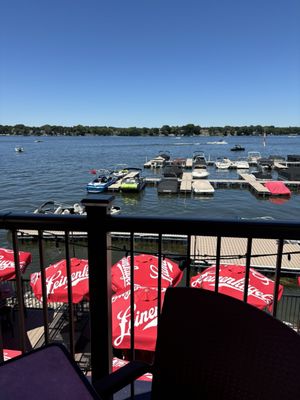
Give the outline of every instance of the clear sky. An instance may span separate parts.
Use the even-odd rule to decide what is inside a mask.
[[[22,124],[38,126],[45,124],[69,125],[97,125],[155,127],[192,123],[203,126],[246,125],[300,126],[300,0],[51,0],[1,0],[0,46],[0,124]]]

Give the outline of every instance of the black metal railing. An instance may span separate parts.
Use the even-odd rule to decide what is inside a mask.
[[[26,331],[24,291],[20,269],[18,253],[22,245],[22,237],[17,233],[21,230],[32,230],[36,231],[37,265],[42,273],[43,291],[43,298],[47,298],[44,270],[45,266],[45,232],[55,231],[56,239],[59,231],[64,232],[59,236],[63,242],[64,255],[67,260],[68,283],[71,281],[70,256],[70,245],[76,232],[87,232],[87,247],[89,266],[89,301],[92,378],[97,380],[111,371],[112,346],[111,315],[112,317],[111,290],[111,276],[112,254],[114,250],[131,255],[131,307],[134,307],[134,255],[142,248],[158,256],[158,293],[161,288],[162,258],[171,254],[180,261],[185,268],[184,284],[188,286],[193,269],[194,256],[191,252],[191,244],[193,236],[216,236],[216,243],[214,264],[216,265],[216,283],[215,290],[218,291],[218,275],[221,262],[222,239],[226,237],[235,238],[245,238],[247,242],[245,257],[246,273],[244,292],[244,301],[247,301],[249,270],[251,266],[252,243],[255,238],[277,239],[276,261],[272,272],[274,276],[274,301],[272,312],[273,316],[284,313],[284,307],[280,306],[279,313],[277,300],[280,282],[283,273],[282,264],[284,240],[300,240],[300,222],[230,220],[220,219],[181,218],[130,216],[113,216],[108,213],[113,200],[112,196],[95,195],[82,200],[88,216],[20,214],[10,213],[0,214],[0,230],[10,231],[11,243],[14,251],[16,270],[16,302],[18,306],[18,331],[20,340],[19,349],[23,351],[28,350],[26,339]],[[75,325],[71,286],[69,284],[68,303],[66,308],[69,331],[69,346],[71,354],[75,355],[74,332]],[[43,314],[43,343],[51,341],[49,329],[49,306],[45,300],[42,304]],[[131,357],[134,358],[134,314],[131,312]],[[115,246],[114,232],[121,236],[124,244]],[[174,244],[170,251],[167,243],[173,239]],[[158,311],[161,307],[162,299],[158,295]],[[298,305],[294,306],[293,315],[299,312]],[[300,273],[300,264],[298,269],[293,271],[294,274]],[[286,321],[293,323],[292,317]],[[150,246],[148,238],[152,239]]]

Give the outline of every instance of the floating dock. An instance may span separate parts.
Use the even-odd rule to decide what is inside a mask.
[[[182,178],[180,184],[180,192],[191,192],[192,190],[192,174],[188,172],[184,172],[182,176]]]
[[[198,179],[200,180],[193,180],[192,185],[192,190],[195,195],[213,195],[214,191],[215,191],[214,188],[208,180],[202,179]]]
[[[245,174],[241,173],[240,176],[243,179],[248,183],[250,188],[254,190],[258,195],[267,196],[271,195],[270,191],[261,183],[257,181],[254,175],[250,174]]]

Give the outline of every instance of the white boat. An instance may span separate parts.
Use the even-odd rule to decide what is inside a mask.
[[[247,160],[250,162],[254,163],[258,161],[261,157],[261,153],[256,151],[250,151],[249,153],[248,151],[248,156]]]
[[[24,152],[24,148],[21,146],[16,146],[15,149],[16,152]]]
[[[33,211],[33,213],[38,214],[45,214],[68,215],[86,215],[85,207],[78,203],[73,203],[75,204],[71,205],[60,203],[53,201],[47,201]],[[116,206],[112,206],[110,210],[110,214],[112,215],[119,214],[121,211],[120,207]]]
[[[218,169],[228,169],[230,168],[232,163],[230,159],[226,158],[218,158],[215,162],[215,167]]]
[[[192,190],[194,194],[211,195],[213,194],[215,190],[214,189],[210,182],[206,180],[203,180],[199,181],[196,180],[192,182]]]
[[[224,140],[220,140],[218,141],[213,141],[207,142],[207,144],[220,145],[226,145],[229,143]]]
[[[201,164],[197,165],[197,164],[193,167],[192,174],[192,178],[195,179],[203,179],[208,177],[209,175],[209,173],[207,171],[206,166],[200,165]]]
[[[195,165],[199,165],[206,166],[207,164],[207,160],[205,155],[204,152],[200,151],[195,151],[193,154],[192,162],[193,168]]]
[[[232,161],[231,168],[238,169],[249,169],[249,164],[247,160],[241,159],[239,159],[235,161]]]

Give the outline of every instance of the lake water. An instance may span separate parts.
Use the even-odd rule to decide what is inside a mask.
[[[215,159],[220,156],[235,158],[247,155],[247,151],[260,151],[262,156],[295,154],[300,153],[300,137],[287,137],[269,136],[265,148],[261,137],[226,137],[227,145],[215,145],[206,143],[221,139],[217,137],[48,137],[39,138],[43,142],[35,142],[36,137],[1,137],[0,138],[0,181],[2,190],[0,197],[0,211],[30,212],[49,199],[72,204],[78,202],[86,196],[86,184],[94,177],[88,172],[94,168],[115,168],[120,164],[127,164],[127,166],[143,168],[143,164],[161,151],[169,151],[172,158],[177,157],[192,157],[194,151],[204,151],[208,158]],[[290,200],[282,204],[274,204],[268,199],[258,199],[247,189],[217,189],[213,197],[206,198],[192,197],[191,194],[170,196],[158,195],[156,187],[148,187],[139,194],[129,194],[115,193],[115,205],[121,206],[122,214],[186,216],[240,218],[272,217],[276,219],[298,220],[300,213],[300,194],[293,193]],[[209,166],[210,178],[237,178],[236,171],[219,171]],[[245,152],[234,153],[229,149],[239,142],[246,148]],[[159,176],[160,172],[144,169],[143,176]],[[22,153],[16,153],[14,149],[19,144],[26,150]]]

